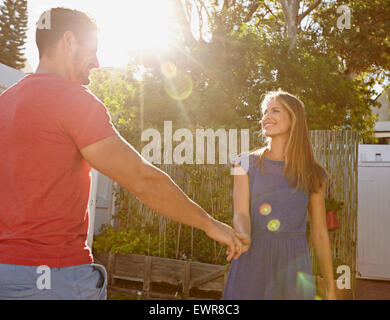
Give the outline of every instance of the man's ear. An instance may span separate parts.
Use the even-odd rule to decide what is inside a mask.
[[[74,34],[72,31],[66,31],[63,36],[63,38],[64,46],[67,51],[67,52],[71,52],[75,49],[76,41]]]

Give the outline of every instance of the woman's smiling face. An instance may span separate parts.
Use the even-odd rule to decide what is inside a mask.
[[[260,121],[263,129],[264,134],[269,137],[274,137],[278,135],[282,135],[287,134],[288,136],[292,125],[291,117],[287,109],[274,98],[269,101],[266,106],[263,110],[263,117]]]

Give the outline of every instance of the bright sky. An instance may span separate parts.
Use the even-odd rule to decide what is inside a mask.
[[[168,50],[172,40],[170,36],[172,29],[170,24],[173,14],[173,7],[170,0],[112,0],[108,1],[94,0],[28,0],[28,13],[29,17],[26,50],[26,56],[34,71],[39,63],[38,52],[35,43],[35,31],[36,23],[43,12],[50,8],[62,6],[83,11],[92,15],[96,20],[100,30],[98,55],[101,66],[111,66],[116,67],[125,66],[129,60],[129,50],[149,49],[155,51]]]
[[[126,66],[129,60],[129,51],[142,49],[147,50],[151,50],[155,53],[167,50],[172,46],[174,29],[172,27],[171,21],[173,17],[173,6],[170,0],[112,0],[108,1],[104,0],[28,0],[28,29],[26,45],[26,56],[33,71],[35,71],[39,61],[37,48],[35,42],[35,33],[36,23],[43,12],[48,9],[54,7],[63,6],[87,12],[93,16],[96,20],[100,30],[98,55],[101,66],[121,67]],[[192,28],[195,38],[199,37],[198,18],[192,15]],[[203,37],[207,39],[209,30],[202,30]],[[378,92],[382,91],[379,85],[375,87]],[[3,1],[4,0],[0,0],[0,5]]]

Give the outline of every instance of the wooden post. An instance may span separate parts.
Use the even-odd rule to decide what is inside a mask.
[[[152,257],[150,256],[146,256],[145,259],[144,270],[143,289],[143,290],[147,297],[149,297],[150,286],[151,278],[151,273]]]
[[[108,284],[110,285],[114,285],[114,282],[115,280],[113,276],[114,275],[115,261],[115,254],[111,252],[108,253],[107,271]]]
[[[191,269],[191,263],[190,261],[186,261],[185,264],[184,276],[183,287],[183,294],[185,300],[189,295],[190,287]]]

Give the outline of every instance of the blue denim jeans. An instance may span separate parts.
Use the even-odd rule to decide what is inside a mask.
[[[107,276],[104,266],[93,263],[68,267],[53,268],[49,268],[45,266],[26,266],[20,265],[0,264],[0,300],[106,300]]]

